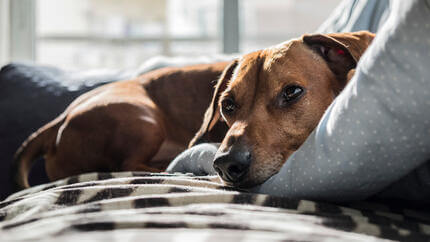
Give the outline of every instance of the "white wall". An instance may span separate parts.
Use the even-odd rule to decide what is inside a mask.
[[[10,61],[10,48],[9,41],[10,43],[9,18],[9,0],[0,0],[0,66],[2,66]]]

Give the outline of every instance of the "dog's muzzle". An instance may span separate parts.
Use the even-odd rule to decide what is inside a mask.
[[[219,154],[216,155],[214,161],[213,166],[215,170],[224,181],[231,183],[237,183],[241,182],[247,173],[249,169],[252,160],[252,156],[250,152],[246,149],[230,149],[230,151]]]

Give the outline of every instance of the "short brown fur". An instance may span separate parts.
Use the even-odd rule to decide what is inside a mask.
[[[207,115],[201,128],[189,146],[197,144],[199,139],[211,131],[206,123],[214,123],[214,119],[221,116],[217,121],[226,122],[229,128],[217,153],[229,152],[235,146],[243,146],[250,150],[253,158],[246,175],[241,181],[233,184],[226,182],[227,184],[242,187],[254,186],[263,182],[278,171],[289,156],[299,148],[318,123],[327,108],[351,78],[356,66],[357,62],[375,36],[371,33],[363,31],[352,33],[303,35],[300,39],[295,39],[276,46],[251,53],[237,60],[235,65],[229,66],[231,75],[220,78],[218,85],[226,88],[215,91],[214,95],[220,98],[213,98],[210,107],[217,106],[216,110],[221,110],[221,115]],[[277,103],[283,88],[290,85],[296,85],[304,88],[304,93],[298,100],[281,108]],[[237,107],[233,114],[226,114],[222,112],[222,101],[228,97],[233,98]]]
[[[150,72],[132,80],[116,82],[102,86],[80,96],[58,117],[34,133],[25,141],[17,152],[15,158],[15,182],[18,190],[29,186],[27,177],[33,161],[39,156],[45,156],[47,175],[51,181],[85,172],[102,171],[118,171],[133,170],[159,172],[164,171],[171,159],[184,149],[199,127],[202,121],[204,112],[211,100],[214,84],[229,62],[199,65],[177,68],[165,68]]]

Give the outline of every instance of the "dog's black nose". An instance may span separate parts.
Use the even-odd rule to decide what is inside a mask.
[[[213,164],[214,168],[219,175],[222,179],[228,182],[236,183],[241,181],[244,177],[248,170],[251,163],[251,159],[252,159],[250,151],[228,151],[230,152],[223,153],[216,156]]]

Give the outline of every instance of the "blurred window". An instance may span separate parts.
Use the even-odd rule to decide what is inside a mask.
[[[270,46],[315,30],[329,15],[341,0],[206,0],[200,1],[190,0],[36,0],[35,9],[35,62],[42,64],[47,64],[70,68],[120,68],[135,67],[154,55],[179,55],[186,56],[209,55],[224,52],[227,41],[231,41],[229,51],[239,51],[243,53]],[[223,31],[230,35],[237,35],[233,38],[223,38]],[[230,11],[222,6],[237,6],[234,10]],[[223,23],[223,19],[231,22]]]
[[[104,67],[135,67],[150,57],[157,55],[189,55],[214,54],[220,52],[219,7],[220,1],[216,0],[197,1],[193,0],[71,0],[37,0],[36,11],[36,62],[44,64],[53,64],[65,67],[85,68]]]
[[[240,24],[241,34],[240,51],[247,52],[277,44],[292,38],[296,38],[305,33],[313,33],[328,17],[341,0],[263,0],[240,0]]]

